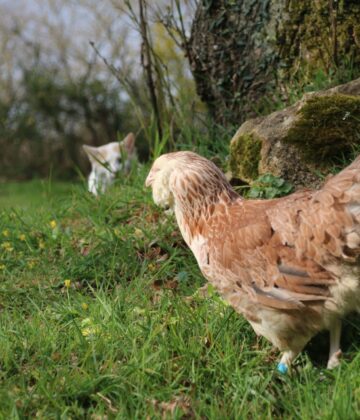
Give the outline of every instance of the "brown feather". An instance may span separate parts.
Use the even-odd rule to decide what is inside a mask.
[[[175,212],[179,226],[186,242],[192,250],[205,276],[231,304],[239,312],[244,314],[254,326],[280,348],[297,349],[305,344],[311,336],[327,326],[330,320],[360,307],[359,259],[360,247],[360,157],[343,171],[329,179],[320,191],[301,191],[280,199],[268,200],[244,200],[234,192],[223,174],[214,164],[190,152],[179,152],[160,157],[173,168],[168,186],[174,199]],[[161,173],[155,161],[153,169]]]

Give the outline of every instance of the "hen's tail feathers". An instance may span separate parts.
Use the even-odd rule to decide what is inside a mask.
[[[323,187],[319,192],[318,196],[316,197],[318,201],[322,201],[324,195],[330,195],[334,198],[338,199],[342,203],[347,203],[353,201],[360,201],[360,189],[359,185],[360,181],[360,156],[358,156],[356,160],[350,165],[344,169],[339,173],[328,180]]]
[[[342,257],[349,261],[354,261],[360,250],[360,155],[352,164],[326,182],[322,189],[314,195],[313,200],[320,205],[319,211],[322,217],[322,226],[319,238],[322,243],[327,245],[328,250],[333,256]]]

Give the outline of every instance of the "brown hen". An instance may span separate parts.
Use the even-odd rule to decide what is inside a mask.
[[[182,235],[195,256],[203,274],[222,296],[238,312],[244,315],[257,333],[264,336],[283,352],[278,369],[284,373],[309,340],[318,332],[325,329],[330,330],[330,350],[328,369],[339,364],[341,318],[348,313],[360,308],[359,254],[360,243],[360,158],[356,159],[351,165],[325,183],[321,190],[298,192],[286,197],[270,200],[245,200],[234,191],[222,172],[210,161],[191,152],[177,152],[161,156],[154,163],[145,184],[152,187],[154,201],[159,205],[173,208]]]

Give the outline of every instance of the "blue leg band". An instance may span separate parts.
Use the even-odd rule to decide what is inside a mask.
[[[288,372],[288,368],[286,364],[283,363],[279,363],[277,367],[277,371],[282,374],[286,374]]]

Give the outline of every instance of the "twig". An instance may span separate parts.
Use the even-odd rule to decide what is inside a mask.
[[[148,38],[147,29],[147,24],[144,13],[144,9],[146,6],[145,0],[139,0],[139,8],[140,28],[140,32],[142,40],[141,53],[141,61],[146,77],[150,95],[150,97],[157,125],[157,129],[160,140],[162,137],[162,128],[160,115],[159,111],[158,100],[156,93],[154,80],[153,77],[152,65],[151,54],[151,49]]]

